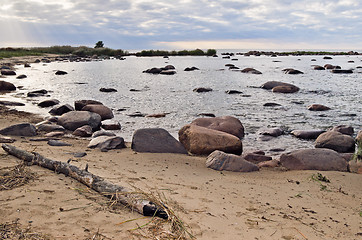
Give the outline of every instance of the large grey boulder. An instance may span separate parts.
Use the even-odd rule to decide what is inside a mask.
[[[324,149],[303,149],[294,151],[289,153],[283,154],[280,157],[280,162],[282,166],[290,170],[309,170],[332,171],[347,171],[347,167],[348,163],[339,153],[330,149]]]
[[[29,123],[20,123],[22,124],[18,124],[10,126],[0,130],[0,134],[2,135],[19,136],[33,136],[37,135],[36,127],[33,125]]]
[[[100,136],[91,140],[88,146],[88,148],[99,148],[103,151],[105,151],[113,149],[121,149],[126,147],[125,144],[124,140],[122,137],[116,136]]]
[[[95,130],[99,128],[101,124],[101,117],[99,114],[91,112],[85,111],[72,111],[64,114],[58,118],[58,124],[69,130],[73,131],[82,126],[87,125],[91,126],[93,130]]]
[[[334,150],[338,152],[343,153],[354,152],[355,148],[355,143],[353,137],[341,133],[336,131],[329,131],[322,134],[316,139],[315,143],[315,147],[318,148],[326,148]]]
[[[179,140],[187,150],[189,153],[197,155],[207,155],[211,153],[216,150],[219,150],[224,152],[238,154],[239,156],[242,152],[242,144],[241,140],[237,137],[228,133],[195,125],[189,124],[179,130]]]
[[[172,153],[187,154],[187,152],[183,145],[172,136],[169,132],[164,129],[160,128],[147,128],[143,129],[137,129],[133,135],[132,142],[132,149],[137,152],[163,153]]]
[[[227,154],[221,151],[215,150],[217,151],[212,152],[207,158],[206,163],[206,167],[214,169],[214,170],[223,171],[223,170],[237,172],[247,172],[258,171],[259,167],[256,165],[252,163],[247,161],[240,156],[235,155],[231,154]]]

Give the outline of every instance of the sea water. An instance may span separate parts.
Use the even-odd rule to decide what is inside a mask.
[[[249,56],[237,55],[225,60],[220,54],[219,57],[193,56],[161,57],[140,57],[130,56],[123,60],[114,59],[101,61],[83,62],[59,62],[31,64],[31,68],[18,67],[17,74],[26,74],[28,78],[20,80],[10,76],[6,80],[23,88],[7,96],[20,98],[28,104],[20,109],[46,115],[49,109],[40,109],[35,105],[44,100],[52,98],[60,100],[61,104],[74,105],[75,100],[90,99],[97,100],[114,110],[114,120],[121,122],[122,130],[116,131],[117,135],[124,137],[126,141],[131,141],[134,131],[141,128],[164,128],[177,138],[179,129],[204,113],[211,113],[217,116],[231,115],[238,118],[244,126],[246,135],[243,141],[244,149],[268,151],[273,148],[282,148],[286,151],[313,146],[313,141],[301,140],[287,134],[268,141],[259,140],[258,130],[267,127],[281,127],[288,133],[293,130],[325,129],[338,125],[351,125],[357,130],[361,129],[362,101],[362,69],[356,67],[362,66],[361,56],[333,56],[331,60],[322,59],[325,56]],[[300,92],[289,94],[275,93],[259,88],[266,81],[280,81],[293,84],[300,88]],[[344,69],[355,69],[353,74],[334,74],[327,70],[313,70],[314,64],[323,66],[327,63],[340,66]],[[178,72],[174,75],[155,75],[142,72],[153,67],[162,67],[172,64]],[[260,75],[248,74],[230,70],[224,64],[233,64],[241,69],[251,67],[261,71]],[[49,90],[49,97],[26,98],[27,92],[40,89]],[[310,104],[324,104],[332,110],[321,112],[314,112],[306,109]],[[165,118],[129,117],[135,112],[146,114],[167,113]],[[283,68],[295,68],[305,73],[291,76],[283,72]],[[198,87],[208,87],[214,90],[206,93],[197,93],[192,90]],[[102,88],[115,88],[117,92],[105,93],[98,90]],[[187,67],[196,67],[201,70],[188,72],[183,70]],[[226,94],[226,90],[239,90],[242,94]],[[278,107],[265,107],[264,103],[279,103]],[[55,75],[56,70],[67,71],[67,75]]]

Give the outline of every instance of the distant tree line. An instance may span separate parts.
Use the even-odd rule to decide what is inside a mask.
[[[102,47],[92,48],[84,46],[75,47],[66,45],[67,46],[57,46],[45,47],[23,48],[0,48],[0,58],[3,58],[17,56],[29,56],[33,55],[36,56],[44,54],[62,54],[67,55],[72,54],[81,57],[97,55],[98,56],[125,56],[130,54],[128,52],[121,49],[114,49]]]
[[[199,49],[194,49],[196,50],[186,50],[176,51],[154,50],[144,50],[135,54],[137,56],[143,56],[141,57],[150,56],[206,56],[212,56],[216,54],[216,50],[214,49],[208,49],[205,53],[203,50]]]
[[[99,40],[94,48],[83,46],[75,47],[67,45],[63,46],[40,47],[28,48],[0,48],[0,58],[3,58],[17,56],[28,56],[32,55],[36,56],[44,54],[52,54],[75,55],[81,57],[97,55],[98,56],[112,56],[116,57],[133,55],[140,56],[206,56],[212,56],[216,54],[216,50],[210,49],[205,52],[201,49],[191,50],[174,51],[152,50],[144,50],[140,52],[134,53],[130,53],[121,49],[114,49],[103,47],[103,42]]]

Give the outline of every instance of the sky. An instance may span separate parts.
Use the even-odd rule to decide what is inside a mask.
[[[322,50],[326,49],[355,50],[362,50],[362,0],[0,0],[0,47],[28,47],[62,45],[81,46],[93,47],[97,41],[103,41],[106,47],[117,49],[131,50],[154,49],[171,50],[194,49],[198,48],[205,49],[211,48],[218,49],[251,49],[255,50],[272,49],[292,49],[296,50],[311,49]]]

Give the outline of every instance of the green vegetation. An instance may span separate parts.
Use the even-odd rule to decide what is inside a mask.
[[[200,49],[195,49],[197,50],[187,50],[175,51],[155,50],[145,50],[136,53],[136,56],[143,56],[141,57],[148,56],[206,56],[212,56],[216,54],[216,50],[214,49],[208,49],[207,52],[204,52],[204,51]]]
[[[362,141],[356,141],[357,145],[357,148],[353,156],[352,160],[357,162],[358,161],[362,161]]]
[[[45,47],[23,48],[0,48],[0,58],[4,58],[24,56],[38,56],[46,54],[63,54],[65,55],[70,54],[75,55],[81,57],[97,55],[98,56],[122,56],[129,55],[129,53],[120,49],[113,49],[101,47],[97,48],[91,48],[84,46],[77,47],[67,46],[52,46],[50,47]]]
[[[93,49],[89,47],[83,46],[75,47],[67,45],[63,46],[40,47],[28,48],[0,48],[0,59],[5,58],[13,57],[30,56],[38,56],[46,54],[74,55],[81,57],[91,56],[95,55],[100,56],[111,56],[115,57],[124,56],[134,55],[139,56],[206,56],[212,56],[216,54],[216,50],[212,49],[208,49],[205,53],[202,49],[190,50],[174,51],[152,50],[144,50],[140,52],[130,54],[130,53],[121,49],[114,49],[103,47],[104,45],[102,41],[98,41]]]

